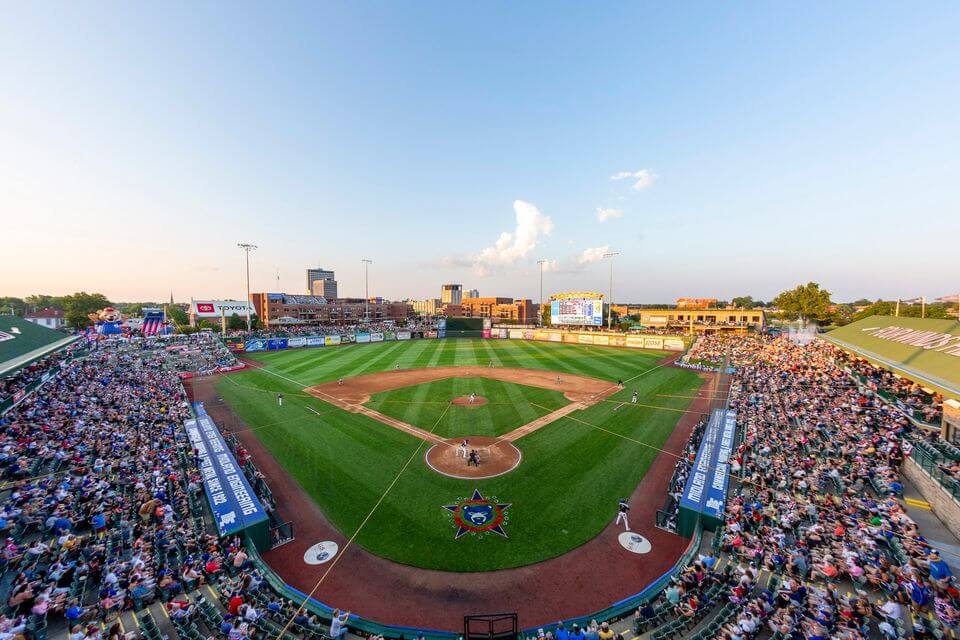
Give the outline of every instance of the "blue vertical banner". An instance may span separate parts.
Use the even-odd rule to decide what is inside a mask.
[[[446,338],[446,317],[442,317],[438,319],[437,330],[437,338]]]
[[[197,418],[185,421],[185,429],[198,458],[205,491],[220,536],[231,535],[268,520],[268,515],[251,487],[211,417],[207,414],[202,403],[193,403]]]
[[[729,476],[729,462],[736,440],[737,424],[735,411],[717,409],[712,412],[706,428],[697,454],[680,499],[680,528],[685,530],[684,524],[692,522],[690,516],[701,515],[707,527],[715,526],[723,521]]]

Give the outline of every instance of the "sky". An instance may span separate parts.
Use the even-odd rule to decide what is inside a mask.
[[[611,260],[617,302],[668,302],[680,296],[767,299],[802,282],[818,281],[841,300],[945,295],[960,290],[960,153],[960,4],[954,2],[656,3],[655,2],[324,2],[8,3],[0,34],[0,296],[98,291],[117,301],[244,297],[243,241],[259,246],[251,255],[251,290],[304,293],[306,267],[335,269],[342,297],[364,295],[364,258],[370,259],[369,293],[392,299],[438,297],[441,282],[458,282],[485,295],[539,298],[541,259],[545,294],[572,290],[609,291]]]

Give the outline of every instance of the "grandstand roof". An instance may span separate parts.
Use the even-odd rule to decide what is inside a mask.
[[[954,399],[960,399],[960,324],[957,320],[927,319],[884,316],[872,316],[832,331],[824,336],[827,340],[872,362]]]
[[[79,336],[68,336],[61,332],[46,328],[15,316],[0,316],[0,375],[8,374],[79,339]]]

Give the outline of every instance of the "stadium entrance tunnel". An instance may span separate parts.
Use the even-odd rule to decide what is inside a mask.
[[[522,457],[520,450],[510,442],[502,438],[472,436],[465,439],[458,438],[449,439],[433,445],[425,454],[425,462],[432,470],[445,476],[463,479],[484,479],[503,475],[512,471],[520,464]],[[475,455],[475,459],[471,459],[471,452]],[[469,444],[463,446],[464,439]]]

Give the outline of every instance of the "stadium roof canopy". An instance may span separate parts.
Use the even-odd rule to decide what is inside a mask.
[[[960,322],[954,320],[910,318],[886,316],[873,316],[833,330],[824,336],[827,340],[876,364],[954,399],[960,399]]]
[[[34,361],[60,349],[79,339],[79,336],[67,336],[61,332],[43,327],[15,316],[0,316],[0,375],[6,375]]]

